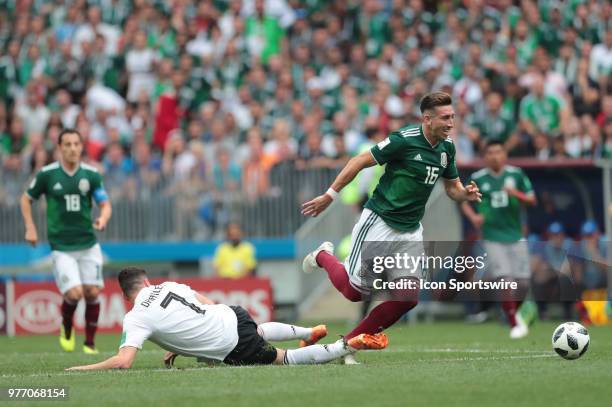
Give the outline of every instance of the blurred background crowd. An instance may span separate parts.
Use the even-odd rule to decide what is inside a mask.
[[[15,206],[30,176],[44,165],[56,159],[55,144],[62,127],[78,128],[85,140],[85,161],[100,168],[113,201],[146,201],[158,196],[174,196],[188,227],[193,214],[219,232],[230,219],[231,208],[291,192],[297,197],[326,187],[327,180],[312,183],[309,191],[281,189],[273,174],[280,169],[302,174],[330,171],[331,175],[352,156],[405,124],[419,120],[418,102],[423,93],[442,89],[453,95],[457,116],[454,136],[459,164],[472,162],[488,139],[501,139],[512,156],[523,156],[541,160],[612,157],[612,5],[607,0],[439,0],[199,0],[75,0],[0,0],[0,206]],[[309,185],[305,177],[298,184]]]

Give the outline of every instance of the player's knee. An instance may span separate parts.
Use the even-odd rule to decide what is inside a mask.
[[[346,289],[342,291],[342,293],[345,298],[352,302],[358,302],[362,299],[360,294],[349,288]]]
[[[100,288],[98,287],[92,286],[90,287],[86,287],[85,286],[83,295],[84,295],[86,301],[90,302],[95,301],[97,300],[100,292]]]
[[[75,303],[80,301],[83,297],[83,290],[81,286],[77,286],[70,289],[64,294],[64,298],[69,301]]]

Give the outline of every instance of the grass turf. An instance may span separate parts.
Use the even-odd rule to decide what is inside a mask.
[[[435,324],[401,325],[389,330],[390,346],[387,350],[362,352],[357,357],[364,364],[357,366],[346,366],[335,363],[317,366],[207,367],[187,358],[177,358],[178,369],[165,370],[161,359],[164,352],[152,343],[147,343],[130,371],[80,372],[63,372],[64,367],[95,362],[114,354],[119,340],[119,335],[100,335],[97,342],[102,355],[66,354],[59,352],[56,337],[0,338],[0,387],[34,387],[69,386],[71,399],[57,404],[88,406],[113,405],[212,405],[216,407],[231,406],[346,406],[369,405],[373,406],[422,405],[447,406],[612,406],[612,327],[590,327],[591,342],[588,352],[579,360],[567,361],[560,358],[551,350],[550,339],[556,323],[540,323],[535,325],[527,338],[513,341],[508,338],[508,329],[494,323],[472,326],[456,323]],[[345,330],[345,325],[331,324],[329,342]],[[285,342],[284,347],[297,346]]]

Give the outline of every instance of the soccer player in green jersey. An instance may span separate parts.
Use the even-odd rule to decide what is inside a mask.
[[[73,327],[73,316],[80,298],[84,298],[86,302],[85,317],[85,337],[83,353],[98,353],[94,341],[100,309],[98,295],[104,284],[102,274],[102,253],[93,230],[103,230],[111,217],[112,209],[100,175],[95,168],[80,161],[83,150],[82,137],[76,130],[66,129],[59,134],[58,143],[61,157],[59,161],[43,167],[35,176],[21,199],[21,210],[25,225],[25,240],[35,247],[38,241],[38,236],[32,214],[32,202],[44,194],[47,202],[47,216],[48,238],[52,250],[53,270],[57,286],[64,299],[61,307],[63,322],[60,328],[60,345],[64,351],[71,352],[75,346],[75,335]],[[92,200],[100,207],[100,215],[93,223],[91,218]]]
[[[515,280],[520,288],[514,293],[508,293],[507,297],[502,299],[501,304],[511,326],[510,337],[516,339],[528,335],[528,327],[517,312],[528,287],[530,275],[528,246],[522,234],[521,219],[521,205],[536,205],[536,198],[530,181],[521,169],[506,164],[507,156],[505,149],[499,140],[492,140],[485,147],[485,160],[486,168],[480,170],[471,175],[470,180],[476,183],[482,193],[482,201],[476,205],[477,212],[467,203],[462,204],[462,210],[475,228],[481,230],[487,259],[487,279],[502,279],[506,281]]]
[[[303,270],[307,272],[324,269],[335,288],[351,301],[360,301],[371,293],[372,288],[362,279],[361,264],[361,249],[364,241],[387,241],[414,242],[422,246],[422,226],[420,222],[425,212],[425,206],[438,178],[443,177],[447,196],[459,202],[480,200],[480,193],[475,185],[464,186],[460,181],[455,163],[455,147],[449,136],[454,126],[455,115],[450,95],[442,92],[433,92],[424,96],[420,103],[423,123],[406,126],[390,134],[386,139],[350,160],[337,177],[327,192],[302,205],[302,214],[316,216],[329,206],[340,191],[363,169],[377,165],[385,165],[385,171],[353,230],[351,252],[344,265],[333,255],[333,243],[325,242],[304,259]],[[392,325],[403,315],[417,304],[417,296],[414,292],[407,297],[403,296],[400,301],[392,300],[386,301],[374,308],[345,338],[351,338],[362,333],[374,334]],[[413,275],[393,276],[393,281],[418,277]]]

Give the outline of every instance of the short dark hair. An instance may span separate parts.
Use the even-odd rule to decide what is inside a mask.
[[[147,275],[145,270],[137,267],[130,266],[122,269],[118,275],[118,281],[121,288],[124,294],[128,296],[143,282]]]
[[[61,145],[63,138],[64,135],[67,134],[76,134],[79,138],[81,142],[83,141],[82,136],[78,130],[71,128],[64,128],[60,133],[58,139],[58,145]]]
[[[501,146],[503,149],[504,145],[500,140],[496,139],[489,139],[485,144],[485,151],[489,148],[493,146]]]
[[[420,109],[421,113],[439,106],[446,106],[452,104],[452,99],[450,95],[444,92],[436,91],[437,92],[426,93],[422,98],[420,102]]]

